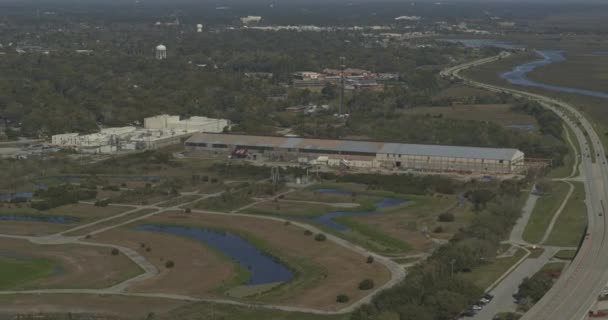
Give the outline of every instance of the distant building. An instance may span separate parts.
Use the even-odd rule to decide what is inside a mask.
[[[225,119],[217,119],[195,116],[188,119],[180,120],[180,116],[166,115],[167,114],[146,118],[144,120],[144,129],[175,130],[182,130],[190,132],[223,132],[225,128],[230,127],[230,121]]]
[[[244,17],[241,17],[240,19],[243,24],[246,25],[257,23],[259,23],[262,19],[262,17],[260,16],[248,16]]]
[[[203,31],[203,25],[201,24],[197,24],[197,32],[200,33]]]
[[[185,147],[188,151],[197,152],[225,153],[231,155],[238,153],[238,157],[258,161],[288,162],[319,166],[375,169],[385,169],[430,172],[454,172],[464,174],[521,174],[525,169],[524,153],[515,149],[485,148],[452,146],[405,144],[368,141],[336,140],[223,134],[202,133],[194,135],[185,142]]]
[[[161,115],[144,119],[144,128],[128,127],[119,127],[105,128],[96,133],[83,135],[76,133],[70,133],[54,135],[50,138],[52,145],[64,148],[71,148],[83,153],[98,154],[104,154],[125,151],[147,149],[155,149],[169,145],[182,143],[188,137],[194,133],[203,132],[221,132],[229,125],[229,121],[224,119],[214,119],[203,117],[192,117],[181,121],[179,116]]]

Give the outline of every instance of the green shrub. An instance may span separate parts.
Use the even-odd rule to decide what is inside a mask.
[[[360,282],[358,288],[361,290],[369,290],[373,288],[374,286],[375,285],[373,280],[369,279],[364,279],[364,280]]]
[[[452,213],[448,212],[447,212],[440,214],[438,217],[438,221],[443,222],[451,222],[455,221],[455,217]]]

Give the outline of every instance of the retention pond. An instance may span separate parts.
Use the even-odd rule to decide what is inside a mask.
[[[250,276],[245,285],[258,285],[290,281],[294,276],[291,270],[271,256],[265,253],[248,241],[232,233],[208,229],[193,227],[173,226],[151,225],[140,225],[135,228],[141,231],[150,231],[167,233],[191,238],[206,244],[234,260],[241,266],[248,270]]]

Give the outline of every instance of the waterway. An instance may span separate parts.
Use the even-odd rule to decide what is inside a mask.
[[[171,226],[151,225],[141,225],[136,227],[137,230],[146,231],[162,232],[191,238],[206,244],[233,259],[240,265],[249,271],[250,278],[244,285],[258,285],[289,281],[294,277],[293,273],[284,265],[271,256],[265,253],[246,240],[232,233],[194,227]],[[201,270],[202,274],[206,270]]]
[[[604,98],[608,98],[608,92],[595,91],[578,88],[548,84],[530,80],[526,75],[539,67],[554,63],[565,61],[566,59],[562,51],[548,50],[536,50],[535,52],[542,57],[542,59],[530,62],[516,67],[512,70],[499,75],[505,80],[512,84],[516,85],[541,88],[547,90],[578,94],[595,97]]]
[[[74,218],[69,217],[55,216],[48,216],[26,215],[17,215],[5,214],[0,216],[0,221],[27,221],[40,222],[60,224],[70,224],[78,222],[78,220]]]
[[[373,204],[375,209],[363,211],[338,211],[326,213],[319,216],[308,218],[311,220],[337,231],[347,231],[351,229],[336,221],[335,218],[347,216],[356,216],[367,215],[375,213],[380,209],[400,205],[408,200],[387,197]],[[340,189],[317,189],[312,192],[323,193],[346,194],[351,194],[354,192]]]

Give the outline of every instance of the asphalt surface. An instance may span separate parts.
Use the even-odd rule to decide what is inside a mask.
[[[491,91],[509,93],[517,97],[524,97],[538,102],[561,117],[564,121],[573,131],[582,151],[581,164],[581,173],[585,187],[588,219],[588,233],[581,246],[579,253],[547,294],[529,311],[523,316],[522,320],[575,320],[584,319],[588,311],[597,300],[600,293],[608,281],[608,251],[605,204],[607,203],[608,168],[606,164],[605,150],[598,135],[589,121],[574,107],[562,101],[536,94],[523,91],[481,83],[462,77],[459,72],[468,68],[495,61],[510,54],[501,52],[501,55],[476,61],[442,71],[442,76],[460,78],[470,85]],[[599,155],[595,164],[592,153]],[[591,142],[591,146],[587,145],[586,134]]]

